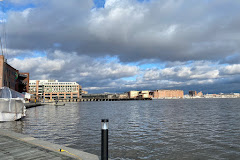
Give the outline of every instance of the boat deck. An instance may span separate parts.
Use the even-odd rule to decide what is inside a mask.
[[[89,160],[98,160],[99,158],[95,155],[94,155],[84,152],[70,148],[59,145],[54,144],[40,140],[35,139],[35,138],[24,135],[18,133],[2,130],[0,132],[0,154],[1,160],[15,160],[13,159],[22,160],[47,160],[45,159],[54,160],[70,160],[74,159]],[[63,152],[60,152],[59,149],[62,149]]]

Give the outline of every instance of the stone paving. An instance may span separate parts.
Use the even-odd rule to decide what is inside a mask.
[[[70,160],[74,159],[89,160],[99,160],[99,158],[95,155],[80,151],[70,148],[59,145],[54,144],[40,140],[35,139],[35,138],[24,135],[17,133],[6,131],[1,130],[0,133],[0,159],[3,160]],[[62,149],[63,152],[60,152],[59,149]]]

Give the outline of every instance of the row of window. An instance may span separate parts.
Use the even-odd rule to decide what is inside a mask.
[[[62,82],[54,82],[52,83],[38,83],[41,85],[79,85],[75,82],[66,83]],[[32,85],[36,85],[36,82],[31,82],[28,84]]]
[[[59,94],[59,96],[65,96],[63,95],[71,96],[71,94]],[[77,96],[79,94],[72,94],[73,96]],[[53,95],[51,96],[56,96],[58,94],[52,94]],[[52,95],[50,94],[46,94],[44,95],[49,95],[47,96]]]
[[[78,86],[44,86],[44,88],[70,88],[75,87],[76,88]]]
[[[64,90],[52,89],[45,89],[44,92],[76,92],[79,90],[75,89],[68,89]],[[30,92],[36,92],[36,88],[34,89],[30,89]],[[38,90],[38,92],[42,92],[44,90]]]
[[[44,85],[45,89],[47,87],[77,87],[78,85],[63,86],[61,85],[62,86],[58,85],[53,86],[51,85]],[[32,87],[30,83],[30,87],[32,88],[36,88],[36,85],[32,85]],[[39,89],[41,87],[40,85]]]

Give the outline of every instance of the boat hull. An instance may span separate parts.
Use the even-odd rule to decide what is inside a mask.
[[[26,107],[24,105],[24,100],[20,99],[13,99],[15,98],[9,99],[1,98],[0,101],[0,121],[13,121],[18,120],[26,116]]]

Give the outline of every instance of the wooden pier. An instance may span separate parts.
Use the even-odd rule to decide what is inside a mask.
[[[4,130],[0,130],[0,159],[3,160],[11,160],[15,159],[20,160],[53,160],[70,160],[74,159],[87,160],[99,160],[98,156],[81,151],[67,147],[55,144],[50,143],[45,141],[39,140],[29,136],[13,132]],[[61,148],[61,153],[60,151]]]

